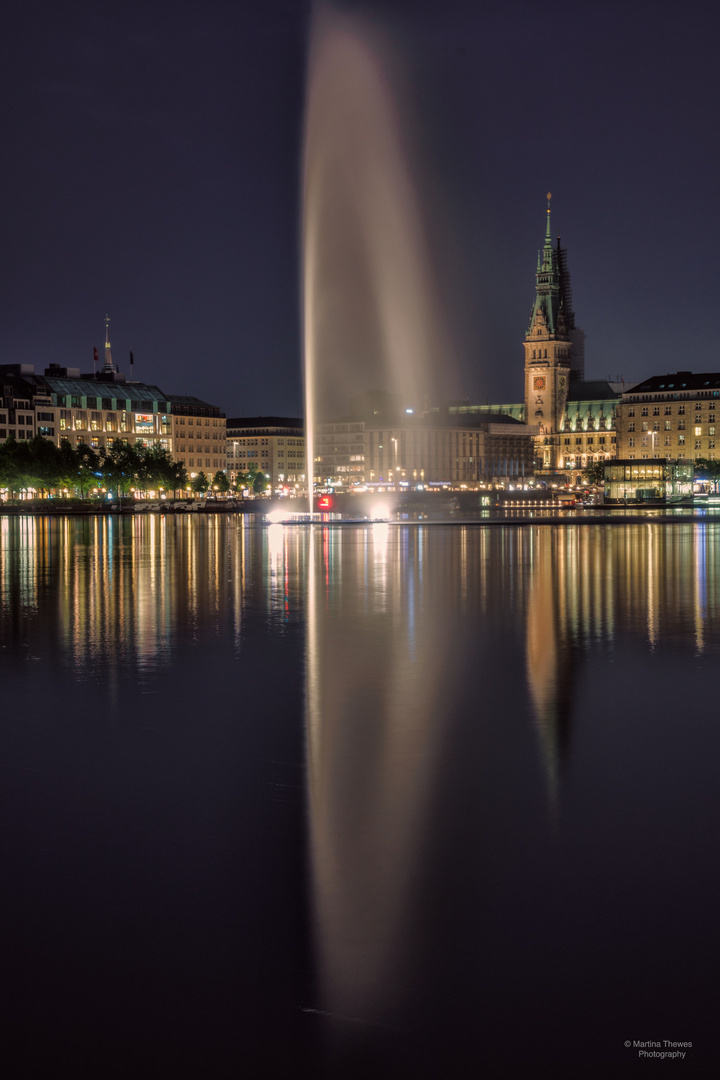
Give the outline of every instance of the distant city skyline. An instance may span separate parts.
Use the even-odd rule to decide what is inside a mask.
[[[311,5],[277,0],[256,11],[223,3],[98,7],[81,1],[68,11],[33,2],[16,13],[0,67],[6,163],[1,266],[0,363],[61,364],[91,370],[93,346],[102,354],[106,313],[110,315],[113,359],[129,376],[214,401],[229,415],[302,414],[299,303],[299,186],[306,52]],[[545,192],[553,192],[553,231],[567,248],[577,319],[587,334],[586,377],[637,380],[669,370],[713,371],[718,241],[715,182],[720,151],[714,138],[717,74],[706,5],[669,6],[614,3],[580,10],[567,3],[514,3],[484,11],[463,0],[437,4],[392,0],[337,5],[377,20],[398,65],[388,75],[403,110],[405,148],[417,165],[417,182],[462,374],[458,391],[476,401],[516,401],[522,398],[522,344],[533,302],[535,254],[542,245]]]

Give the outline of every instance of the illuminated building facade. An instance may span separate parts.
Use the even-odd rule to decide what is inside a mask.
[[[615,411],[621,388],[606,381],[585,381],[584,332],[575,325],[566,249],[552,244],[549,194],[544,247],[539,253],[536,274],[536,294],[524,343],[525,359],[525,420],[538,426],[536,442],[536,468],[542,472],[569,471],[575,480],[581,470],[591,463],[607,460],[616,454]]]
[[[365,483],[365,422],[358,419],[347,419],[342,421],[322,423],[317,427],[315,443],[315,465],[314,469],[316,480],[323,483],[339,483],[348,486]]]
[[[85,444],[100,452],[118,438],[132,445],[157,446],[169,452],[174,460],[184,462],[191,476],[202,470],[225,469],[225,416],[218,408],[196,398],[170,397],[155,385],[126,381],[124,376],[114,371],[104,370],[98,374],[82,375],[78,369],[50,365],[43,376],[36,375],[32,365],[0,365],[0,442],[10,438],[27,441],[37,434],[52,440],[58,447],[64,439],[74,446]]]
[[[647,461],[617,458],[605,465],[604,503],[609,504],[620,504],[650,502],[670,502],[691,497],[693,492],[693,464],[688,461],[668,460],[660,457]]]
[[[610,460],[617,453],[616,409],[626,385],[619,378],[616,382],[585,379],[585,334],[575,323],[566,249],[558,241],[554,247],[551,232],[550,209],[548,201],[544,247],[538,254],[536,273],[536,293],[524,342],[524,403],[475,405],[467,401],[450,404],[449,412],[460,417],[506,416],[517,421],[524,421],[534,429],[535,459],[533,473],[547,479],[565,476],[574,483],[589,464]]]
[[[459,416],[444,409],[419,415],[387,415],[361,421],[357,419],[320,425],[317,436],[315,463],[315,480],[325,484],[349,486],[356,483],[423,484],[440,483],[460,487],[495,482],[511,482],[533,475],[533,429],[507,415]]]
[[[226,469],[225,452],[226,428],[226,417],[218,408],[194,397],[181,396],[172,398],[171,407],[173,457],[184,464],[189,476],[194,477],[202,471],[207,475]]]
[[[629,460],[663,458],[694,460],[698,458],[716,459],[716,427],[717,407],[720,403],[720,374],[682,371],[672,374],[654,376],[630,388],[622,397],[617,410],[618,455]]]
[[[532,431],[525,424],[508,417],[489,415],[484,418],[451,416],[446,411],[405,418],[403,423],[394,427],[374,425],[365,429],[366,452],[365,469],[366,480],[370,482],[419,483],[442,483],[460,487],[496,482],[512,482],[531,476],[533,471],[533,448]]]
[[[304,423],[303,419],[272,416],[259,416],[227,419],[226,456],[226,467],[229,478],[234,481],[238,474],[255,469],[265,473],[273,491],[293,490],[304,486],[306,473]]]

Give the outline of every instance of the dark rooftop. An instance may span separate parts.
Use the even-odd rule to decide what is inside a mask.
[[[299,430],[304,429],[304,420],[300,418],[269,416],[257,416],[253,417],[227,418],[227,428],[248,428],[257,429],[261,428],[278,427],[291,428]]]
[[[654,376],[634,386],[629,392],[633,394],[643,394],[661,392],[687,390],[705,390],[720,389],[720,373],[694,373],[686,371],[680,371],[673,374],[669,374]]]
[[[607,380],[591,380],[587,381],[580,381],[571,383],[569,388],[568,401],[585,401],[618,399],[622,395],[615,391]]]

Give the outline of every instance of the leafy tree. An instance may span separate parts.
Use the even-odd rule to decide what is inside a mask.
[[[604,484],[604,473],[605,461],[590,462],[586,468],[582,470],[582,476],[589,484],[596,485],[600,485]]]
[[[33,486],[43,493],[59,485],[60,469],[61,452],[52,441],[41,436],[36,436],[27,444],[32,460]]]
[[[188,481],[188,476],[186,468],[183,461],[173,462],[172,473],[171,488],[176,495],[179,489],[181,491],[187,487]]]
[[[205,473],[202,471],[191,481],[191,490],[197,494],[200,494],[206,492],[210,486],[210,482]]]
[[[21,474],[18,456],[18,443],[13,435],[0,446],[0,486],[8,489],[11,499],[14,498],[15,492],[21,488]]]
[[[219,470],[213,475],[212,484],[213,489],[217,489],[221,493],[227,493],[230,489],[230,482],[225,471]]]
[[[80,491],[80,497],[84,499],[90,489],[98,486],[101,475],[101,466],[99,453],[85,443],[80,443],[75,447],[76,467],[75,487]]]
[[[155,444],[148,447],[137,443],[134,448],[138,458],[137,481],[136,485],[140,490],[157,489],[162,488],[168,490],[173,490],[175,478],[174,462],[169,451]]]
[[[264,493],[268,486],[268,481],[266,476],[261,470],[253,468],[250,472],[251,482],[253,491],[256,495]]]
[[[694,466],[694,474],[696,478],[710,481],[716,490],[720,479],[720,461],[713,459],[708,459],[699,457],[695,459]]]
[[[135,447],[120,439],[115,439],[106,451],[101,463],[101,470],[109,490],[115,490],[119,497],[130,492],[131,488],[137,486],[141,463],[140,457]]]
[[[77,458],[75,450],[67,439],[62,439],[56,461],[55,487],[74,491],[77,472]]]
[[[240,493],[252,487],[253,476],[248,472],[238,472],[235,477],[233,488],[235,492]]]

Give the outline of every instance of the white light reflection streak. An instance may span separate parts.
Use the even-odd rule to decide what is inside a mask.
[[[651,648],[654,652],[657,640],[657,601],[655,587],[656,563],[655,545],[656,539],[654,526],[648,522],[647,543],[647,622],[648,636]]]

